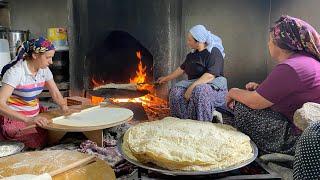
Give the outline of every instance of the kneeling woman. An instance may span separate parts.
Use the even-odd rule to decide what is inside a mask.
[[[37,97],[42,91],[45,85],[48,88],[52,97],[65,113],[70,113],[66,103],[59,91],[53,79],[53,76],[48,67],[52,62],[52,58],[55,52],[54,46],[47,40],[41,37],[38,39],[24,42],[20,48],[16,58],[13,62],[5,66],[2,71],[2,86],[0,90],[0,139],[5,140],[15,140],[23,142],[27,147],[34,148],[39,148],[45,146],[47,135],[47,131],[41,128],[49,122],[46,118],[39,115],[39,101]],[[22,129],[33,124],[37,124],[38,128],[31,129],[18,133],[20,129]]]
[[[195,51],[188,54],[183,64],[171,74],[167,76],[158,78],[159,83],[164,83],[174,79],[186,73],[188,77],[188,80],[178,82],[170,91],[169,98],[171,113],[172,116],[184,119],[192,119],[206,121],[212,121],[213,115],[214,107],[225,105],[225,97],[227,93],[227,83],[225,78],[223,77],[224,55],[221,39],[213,34],[201,25],[196,25],[190,29],[187,38],[187,45]]]
[[[319,34],[307,23],[299,19],[288,16],[282,16],[271,29],[270,33],[270,37],[268,45],[271,56],[278,64],[261,84],[253,83],[248,83],[245,90],[234,88],[230,90],[227,96],[227,103],[231,108],[234,100],[240,102],[235,105],[235,117],[234,121],[230,123],[251,137],[260,149],[265,153],[270,153],[277,152],[289,154],[294,154],[296,142],[299,138],[301,131],[292,123],[294,112],[307,102],[311,102],[320,103],[320,43]]]

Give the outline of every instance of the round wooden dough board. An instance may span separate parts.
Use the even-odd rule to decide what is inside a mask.
[[[91,125],[93,126],[72,126],[50,123],[45,127],[43,128],[50,130],[58,131],[71,132],[81,132],[99,130],[116,126],[124,123],[127,122],[133,118],[133,113],[129,113],[126,111],[133,111],[123,108],[116,108],[117,109],[123,109],[124,113],[126,113],[125,116],[121,116],[121,118],[109,120],[107,119],[113,116],[110,113],[110,111],[106,111],[105,118],[106,116],[106,123],[102,125],[97,126]],[[60,111],[50,111],[52,112],[41,113],[41,116],[43,116],[51,120],[62,115]],[[114,108],[116,107],[112,106],[106,106],[108,107],[103,106],[99,108]],[[85,112],[88,107],[84,108],[83,108]],[[95,115],[93,112],[92,117],[93,119]],[[88,109],[93,108],[95,107],[89,107],[90,108]]]
[[[31,174],[38,175],[52,171],[61,168],[78,160],[88,157],[89,155],[74,151],[60,150],[56,150],[52,151],[35,151],[22,153],[14,155],[8,157],[0,158],[0,178],[17,175],[24,174]],[[67,179],[72,180],[86,180],[91,179],[112,180],[116,179],[115,174],[110,166],[104,161],[97,158],[97,161],[83,166],[78,167],[52,177],[53,180],[63,180]]]

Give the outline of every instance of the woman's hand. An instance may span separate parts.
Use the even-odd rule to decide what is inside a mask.
[[[163,84],[168,82],[169,80],[170,79],[166,76],[158,78],[157,82],[160,84]]]
[[[231,108],[229,109],[234,109],[235,104],[235,100],[231,98],[229,92],[226,96],[226,101],[227,107]]]
[[[62,112],[64,116],[68,116],[74,113],[79,112],[81,111],[78,109],[72,109],[67,106],[68,105],[63,105],[61,108]]]
[[[38,115],[38,116],[33,117],[29,120],[27,122],[28,126],[31,125],[35,124],[40,127],[45,127],[49,122],[50,121],[46,118],[42,116]]]
[[[189,101],[190,97],[191,99],[192,92],[194,88],[193,86],[190,86],[185,93],[184,96],[187,101]]]
[[[253,91],[257,89],[259,85],[259,84],[254,82],[251,82],[247,83],[245,87],[247,89],[245,90]]]

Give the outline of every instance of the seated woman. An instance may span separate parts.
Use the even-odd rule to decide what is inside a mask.
[[[187,45],[195,51],[188,54],[183,64],[172,73],[167,76],[158,78],[158,83],[164,83],[174,79],[186,73],[189,79],[178,83],[170,90],[169,99],[171,114],[173,116],[184,119],[192,119],[206,121],[212,121],[213,115],[214,107],[225,105],[225,97],[227,93],[227,83],[225,78],[223,77],[224,55],[221,39],[210,32],[202,25],[196,25],[190,29],[187,38]]]
[[[66,102],[60,93],[53,79],[53,76],[48,67],[52,62],[52,58],[55,52],[55,49],[51,42],[41,37],[38,39],[24,42],[20,48],[16,57],[13,62],[5,66],[2,71],[2,86],[0,90],[0,140],[15,140],[23,142],[28,148],[39,148],[44,146],[47,140],[47,131],[41,128],[49,122],[46,118],[39,115],[39,101],[37,97],[42,91],[45,85],[49,89],[50,93],[57,104],[60,106],[64,113],[71,113],[70,109],[68,109]],[[35,123],[39,127],[19,132],[20,130]]]
[[[246,85],[246,90],[235,88],[230,89],[227,98],[227,105],[233,109],[234,101],[241,102],[236,104],[234,109],[235,113],[234,122],[229,122],[241,131],[249,135],[263,153],[268,153],[277,152],[287,154],[294,154],[296,142],[301,134],[301,131],[292,123],[294,112],[307,102],[313,102],[320,103],[320,41],[319,36],[315,29],[307,23],[299,19],[288,16],[282,16],[271,29],[270,33],[270,37],[268,45],[271,56],[278,63],[264,81],[260,85],[252,82]]]

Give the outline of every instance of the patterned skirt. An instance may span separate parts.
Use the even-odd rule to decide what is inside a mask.
[[[8,118],[1,116],[0,117],[0,140],[10,140],[19,141],[25,144],[26,147],[33,148],[40,148],[44,146],[46,144],[47,140],[47,130],[40,128],[34,128],[19,132],[20,129],[27,127],[26,123],[21,121],[16,120],[12,120]]]
[[[250,137],[256,144],[259,149],[261,154],[270,153],[278,153],[289,154],[293,155],[295,151],[295,145],[301,134],[301,132],[295,127],[293,123],[280,113],[272,111],[270,108],[259,110],[250,109],[250,108],[240,103],[236,103],[235,109],[234,111],[235,117],[232,119],[224,122],[233,126]]]
[[[293,177],[298,180],[303,179],[320,179],[320,122],[311,125],[307,128],[305,129],[298,142],[297,143],[295,156]]]
[[[225,103],[225,98],[228,90],[223,90],[217,91],[213,89],[210,85],[206,84],[197,85],[193,90],[191,97],[188,102],[184,97],[187,88],[181,87],[174,87],[170,90],[169,99],[170,108],[171,112],[171,116],[176,117],[183,119],[191,119],[205,121],[212,121],[213,117],[213,112],[215,109],[215,107],[223,106]]]

